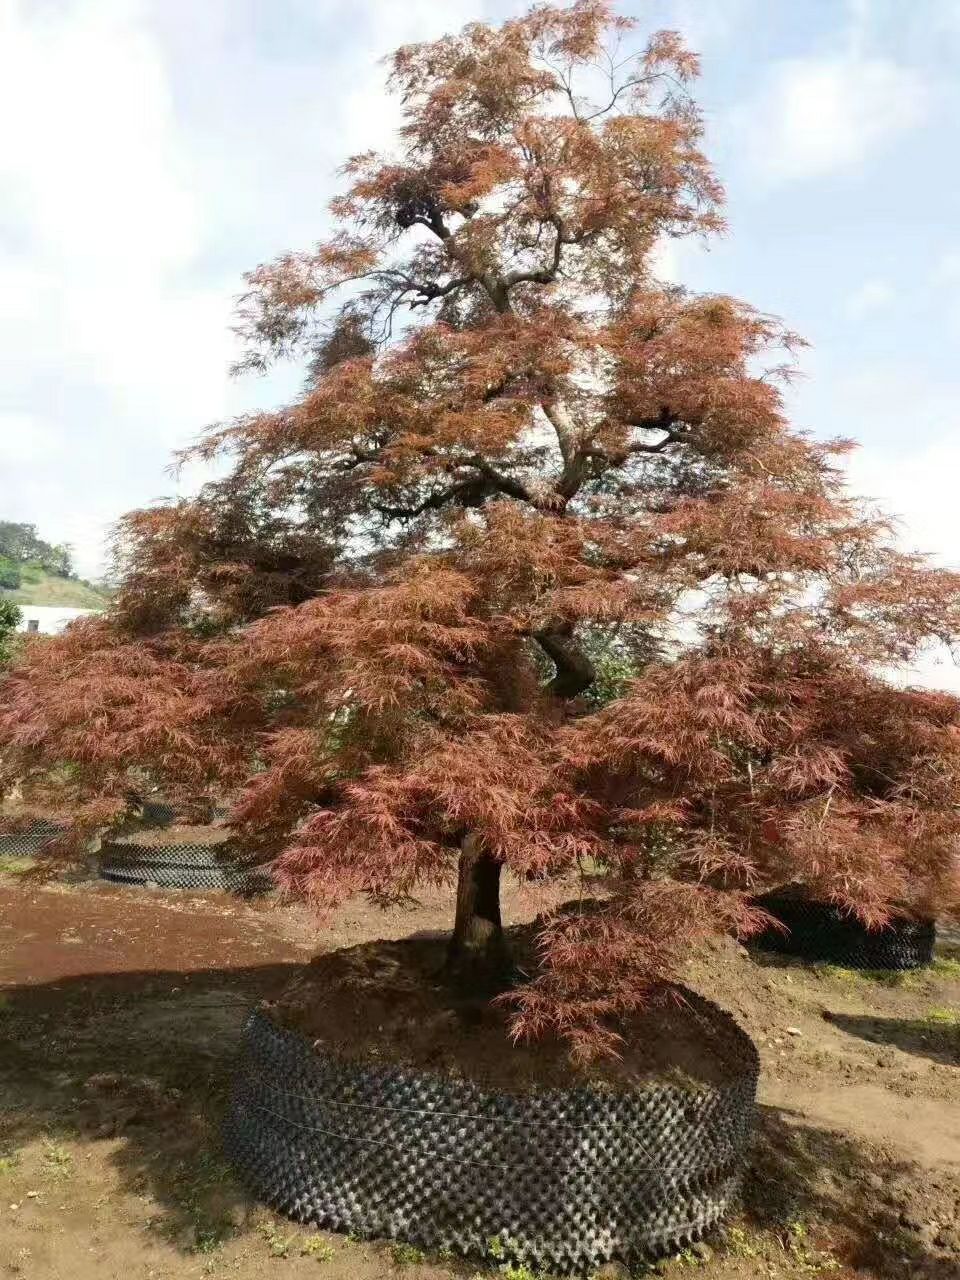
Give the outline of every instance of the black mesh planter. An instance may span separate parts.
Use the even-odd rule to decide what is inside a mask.
[[[36,819],[27,826],[19,830],[5,833],[0,832],[0,856],[19,857],[31,857],[39,854],[56,839],[64,834],[68,828],[63,824],[44,819]]]
[[[169,826],[175,823],[179,815],[177,808],[164,800],[156,799],[151,799],[143,802],[140,809],[143,821],[153,827]],[[226,807],[221,805],[214,805],[210,811],[211,821],[223,820],[228,812]]]
[[[848,968],[875,970],[909,970],[931,964],[936,928],[932,921],[895,920],[880,929],[869,930],[861,921],[833,905],[810,900],[798,894],[780,892],[757,898],[755,903],[784,924],[788,933],[772,928],[750,939],[749,945],[768,951],[794,956],[814,962],[829,963]]]
[[[451,1249],[466,1255],[484,1255],[496,1238],[513,1258],[557,1271],[584,1271],[612,1258],[628,1262],[684,1248],[718,1223],[737,1194],[754,1115],[758,1059],[753,1043],[725,1012],[689,992],[698,1017],[709,1019],[711,1035],[722,1045],[722,1083],[689,1087],[664,1083],[629,1091],[590,1086],[512,1094],[487,1090],[469,1081],[405,1067],[358,1064],[315,1049],[301,1033],[281,1028],[260,1010],[249,1017],[224,1135],[226,1152],[242,1179],[259,1198],[294,1219],[361,1236],[402,1239],[432,1250]]]
[[[100,877],[113,882],[133,884],[155,884],[162,887],[218,890],[248,895],[267,892],[273,882],[265,869],[241,858],[226,832],[210,827],[206,832],[193,829],[180,843],[165,837],[163,843],[158,843],[154,832],[146,831],[105,841],[101,846]]]

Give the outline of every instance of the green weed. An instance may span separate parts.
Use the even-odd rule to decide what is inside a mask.
[[[215,1251],[236,1234],[235,1226],[225,1215],[219,1206],[212,1207],[208,1200],[210,1193],[228,1181],[231,1176],[229,1166],[212,1150],[202,1150],[193,1160],[178,1163],[174,1178],[174,1197],[179,1208],[188,1220],[194,1236],[193,1253],[208,1254]],[[170,1223],[170,1230],[175,1233],[175,1224]]]
[[[209,1254],[216,1251],[234,1234],[232,1227],[225,1223],[218,1223],[213,1225],[198,1226],[195,1230],[195,1239],[191,1250],[197,1254]]]
[[[422,1250],[416,1246],[405,1242],[395,1242],[391,1247],[390,1251],[394,1264],[398,1266],[416,1265],[423,1262],[426,1256]]]
[[[705,1259],[697,1254],[692,1249],[688,1248],[677,1254],[675,1260],[679,1266],[685,1268],[696,1268],[704,1265]]]
[[[760,1251],[751,1240],[746,1231],[739,1227],[733,1226],[726,1229],[725,1238],[728,1251],[739,1257],[752,1259],[760,1256]]]
[[[503,1261],[507,1256],[507,1246],[503,1238],[499,1236],[491,1237],[487,1242],[486,1251],[489,1257],[496,1261]]]
[[[281,1232],[276,1224],[272,1222],[265,1222],[260,1225],[258,1232],[267,1245],[272,1256],[280,1258],[286,1258],[290,1256],[290,1249],[297,1237],[295,1232],[288,1236]]]
[[[801,1221],[795,1221],[789,1224],[785,1241],[781,1241],[784,1251],[788,1253],[795,1268],[803,1275],[818,1275],[839,1269],[839,1262],[829,1254],[813,1248],[809,1243],[807,1227]]]
[[[35,860],[29,857],[12,855],[2,855],[0,859],[0,873],[17,876],[25,874],[35,866]]]
[[[517,1259],[519,1245],[507,1234],[498,1234],[487,1241],[486,1254],[496,1265],[496,1274],[499,1280],[547,1280],[546,1273],[531,1268]]]
[[[304,1241],[301,1246],[300,1252],[302,1256],[310,1257],[321,1263],[328,1262],[334,1258],[336,1251],[333,1245],[318,1236],[314,1236]]]
[[[42,1160],[46,1170],[55,1176],[63,1178],[69,1176],[73,1168],[73,1159],[71,1155],[62,1145],[49,1141],[45,1141],[43,1149]]]

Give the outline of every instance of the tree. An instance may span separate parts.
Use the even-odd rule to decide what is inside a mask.
[[[11,560],[21,562],[33,558],[38,541],[36,525],[6,521],[0,521],[0,554]]]
[[[653,997],[699,937],[758,925],[749,892],[795,881],[877,923],[893,912],[956,908],[960,704],[950,695],[898,688],[883,675],[934,639],[952,643],[960,629],[960,577],[897,550],[888,523],[846,493],[838,460],[849,444],[811,440],[787,425],[780,389],[799,341],[778,322],[729,297],[698,295],[657,281],[654,252],[664,238],[718,232],[722,192],[700,150],[701,120],[688,91],[698,62],[669,31],[627,54],[632,25],[605,0],[583,0],[397,51],[391,73],[405,111],[399,158],[353,157],[330,240],[255,269],[240,309],[250,369],[290,355],[305,358],[308,382],[294,403],[210,430],[190,456],[227,459],[228,471],[187,502],[130,514],[117,532],[119,591],[111,614],[75,625],[7,677],[0,731],[6,780],[43,795],[52,759],[73,761],[60,801],[83,801],[81,821],[119,809],[135,777],[148,777],[185,802],[211,789],[238,795],[231,819],[247,838],[277,852],[276,875],[285,890],[326,907],[357,891],[391,902],[425,883],[457,884],[450,968],[464,983],[511,978],[498,901],[501,874],[560,876],[587,864],[607,870],[600,900],[546,919],[536,974],[509,990],[517,1035],[563,1034],[581,1058],[617,1048],[617,1019]],[[597,697],[597,652],[616,655],[621,675]]]
[[[72,577],[72,560],[70,547],[60,544],[51,544],[39,538],[35,524],[0,521],[0,562],[10,563],[14,566],[34,561],[47,571],[61,577]]]
[[[6,667],[12,658],[12,638],[22,618],[21,610],[10,601],[0,598],[0,670]]]

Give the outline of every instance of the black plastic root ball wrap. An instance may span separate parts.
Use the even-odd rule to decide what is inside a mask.
[[[831,904],[814,901],[793,892],[777,892],[760,897],[754,902],[785,925],[788,933],[771,927],[749,940],[751,946],[820,963],[829,963],[848,968],[872,970],[911,970],[932,963],[936,929],[933,922],[898,919],[879,929],[870,930],[857,918]]]
[[[489,1255],[491,1241],[498,1241],[508,1257],[559,1272],[582,1272],[614,1258],[629,1262],[684,1248],[718,1223],[736,1197],[754,1118],[759,1057],[751,1040],[724,1011],[692,993],[685,993],[722,1045],[723,1083],[690,1087],[658,1083],[630,1092],[592,1086],[519,1094],[496,1093],[471,1082],[407,1068],[363,1065],[326,1054],[297,1032],[281,1028],[259,1010],[249,1017],[225,1130],[225,1151],[245,1183],[260,1199],[295,1219],[366,1238],[398,1238],[431,1250],[451,1249],[465,1255]]]
[[[272,878],[262,867],[240,859],[227,843],[182,842],[159,845],[137,842],[135,837],[128,837],[104,843],[101,849],[100,877],[113,882],[143,885],[149,883],[171,888],[219,890],[238,894],[249,895],[267,892],[272,886]]]
[[[39,854],[56,839],[64,835],[68,829],[66,825],[45,819],[35,819],[31,824],[18,830],[0,833],[0,856],[11,857],[30,857]]]

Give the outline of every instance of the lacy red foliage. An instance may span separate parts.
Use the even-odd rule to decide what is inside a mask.
[[[657,283],[651,254],[662,238],[717,230],[721,190],[700,150],[701,120],[687,90],[698,64],[670,32],[629,54],[630,27],[605,0],[581,0],[396,52],[392,76],[405,108],[400,156],[352,158],[335,237],[308,253],[285,256],[252,272],[240,313],[252,367],[297,352],[310,367],[304,394],[280,411],[252,415],[208,432],[191,454],[226,463],[195,499],[126,516],[117,534],[121,590],[112,615],[32,645],[3,685],[2,782],[23,795],[104,819],[146,781],[186,804],[203,794],[234,795],[233,823],[277,858],[279,883],[323,908],[359,890],[386,900],[453,879],[464,840],[521,876],[604,871],[601,902],[555,915],[542,931],[542,972],[514,995],[517,1035],[565,1034],[581,1057],[616,1049],[616,1018],[648,1000],[700,936],[757,927],[746,894],[794,880],[868,919],[957,909],[960,747],[956,699],[898,688],[886,675],[932,640],[953,642],[960,630],[960,577],[895,550],[887,523],[846,493],[837,459],[849,445],[816,443],[788,426],[780,393],[798,340],[775,321],[730,298],[700,296]],[[604,642],[635,662],[634,679],[608,704],[593,696]]]

